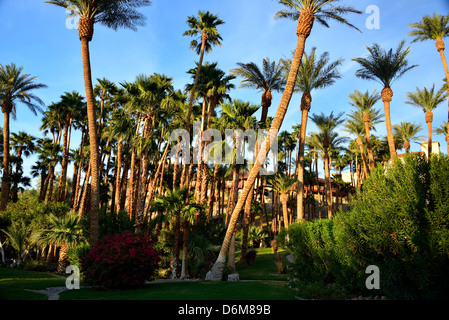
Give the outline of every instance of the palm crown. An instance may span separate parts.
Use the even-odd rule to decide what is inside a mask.
[[[140,26],[144,25],[145,17],[135,9],[151,5],[151,1],[147,0],[51,0],[45,2],[52,4],[71,10],[71,16],[76,16],[89,18],[95,23],[100,23],[114,30],[121,28],[128,28],[136,31],[136,26]]]
[[[420,22],[410,24],[409,27],[414,29],[409,32],[409,36],[414,37],[414,40],[411,42],[421,41],[442,39],[449,36],[449,15],[445,16],[439,15],[438,13],[434,13],[432,16],[428,15],[425,15]]]
[[[416,88],[417,92],[409,92],[407,95],[407,99],[406,103],[423,109],[424,112],[431,112],[440,104],[446,99],[446,93],[443,87],[435,93],[435,85],[433,85],[431,89],[423,88],[425,89]]]
[[[219,33],[218,34],[217,26],[224,24],[224,21],[218,18],[218,15],[214,15],[207,11],[208,12],[198,11],[198,18],[193,16],[189,16],[187,22],[190,29],[184,32],[183,36],[199,36],[200,40],[205,34],[207,38],[205,45],[205,52],[207,53],[211,51],[213,45],[221,45],[221,41],[222,39]],[[200,54],[203,41],[198,41],[198,39],[191,40],[191,49],[196,51],[197,54]]]
[[[405,42],[403,39],[399,44],[396,50],[391,49],[387,51],[380,46],[379,44],[375,43],[371,46],[366,47],[369,52],[369,56],[365,58],[355,58],[352,60],[358,62],[362,67],[356,71],[356,76],[364,79],[373,80],[381,83],[385,88],[390,88],[392,83],[408,71],[417,66],[417,65],[410,66],[406,58],[410,51],[410,47],[404,48]]]
[[[284,5],[287,9],[276,11],[275,17],[276,19],[285,18],[297,21],[299,18],[301,12],[306,10],[312,12],[317,21],[324,26],[330,28],[326,20],[335,20],[357,30],[361,31],[341,16],[348,13],[354,13],[361,14],[362,12],[350,6],[344,6],[338,5],[339,0],[279,0],[280,4]]]

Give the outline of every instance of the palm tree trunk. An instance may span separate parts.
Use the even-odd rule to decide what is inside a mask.
[[[0,211],[5,211],[7,206],[10,190],[10,184],[9,167],[10,153],[9,154],[10,147],[9,143],[10,131],[10,127],[9,123],[10,117],[10,112],[3,110],[4,115],[3,134],[3,174],[2,179],[1,192]],[[4,108],[2,104],[2,109]]]
[[[99,238],[99,206],[100,198],[99,159],[99,146],[97,126],[96,121],[96,109],[92,83],[89,47],[89,42],[93,33],[93,21],[86,22],[92,24],[92,35],[80,37],[82,51],[83,71],[86,94],[86,98],[88,121],[88,126],[90,141],[91,173],[91,189],[90,236],[90,245],[95,246]],[[80,25],[82,21],[80,18]]]
[[[284,225],[285,229],[288,229],[288,224],[289,226],[288,219],[288,209],[287,205],[288,199],[288,194],[281,194],[280,197],[280,201],[282,205],[283,211],[283,215]]]
[[[365,118],[364,117],[365,130],[365,136],[367,148],[367,151],[369,159],[369,168],[373,168],[375,167],[375,163],[374,156],[370,139],[370,133],[369,124],[370,122],[369,115]],[[366,118],[369,121],[365,121]]]
[[[187,118],[187,129],[190,135],[191,135],[191,114],[196,90],[198,83],[200,73],[204,57],[206,43],[208,39],[208,35],[204,32],[202,35],[202,45],[201,50],[200,57],[196,73],[194,83],[192,89],[190,93],[189,104]],[[185,178],[184,183],[189,186],[190,182],[190,177],[189,175]],[[185,166],[191,166],[191,164],[185,164]],[[185,172],[187,173],[187,169]]]
[[[117,161],[116,177],[115,186],[116,190],[115,191],[115,203],[116,207],[115,210],[116,214],[118,214],[120,210],[120,197],[121,191],[120,193],[121,187],[120,189],[121,183],[121,179],[120,181],[121,173],[122,162],[123,152],[123,142],[121,139],[118,141],[117,152],[117,157],[116,155]]]
[[[364,174],[365,178],[368,176],[368,165],[366,157],[363,146],[362,138],[359,135],[356,140],[358,145],[359,146],[362,158]]]
[[[328,147],[324,147],[324,160],[325,178],[326,192],[327,208],[327,212],[328,218],[331,218],[333,213],[333,206],[332,191],[330,177],[330,163],[329,158]],[[325,144],[324,142],[323,145]]]
[[[430,111],[426,113],[425,118],[426,122],[428,126],[428,159],[430,159],[432,151],[432,131],[433,113]]]
[[[70,120],[69,115],[67,115],[64,127],[63,142],[63,151],[61,167],[62,167],[57,196],[57,201],[59,202],[63,202],[65,193],[67,175],[68,153],[68,136],[69,126]]]
[[[445,49],[445,45],[444,40],[440,39],[436,41],[437,50],[439,51],[446,77],[448,87],[447,92],[448,90],[448,123],[449,121],[449,68],[446,60],[444,51]],[[447,153],[449,156],[449,128],[448,126],[448,131],[446,136],[447,146]]]
[[[258,175],[268,153],[273,143],[277,136],[282,124],[292,96],[295,85],[298,72],[305,46],[306,39],[310,34],[313,25],[314,17],[313,13],[304,9],[299,16],[297,32],[298,39],[287,82],[279,105],[270,130],[257,157],[256,162],[250,172],[241,196],[238,200],[237,204],[233,211],[224,241],[223,241],[219,255],[211,270],[210,279],[216,281],[220,281],[222,276],[230,243],[235,230],[237,220],[253,184]]]
[[[304,220],[304,204],[303,200],[304,188],[304,148],[305,144],[306,130],[308,115],[311,105],[312,98],[309,92],[304,92],[301,100],[301,104],[302,116],[300,133],[299,146],[298,158],[299,158],[298,164],[297,185],[297,220],[300,221]]]
[[[382,100],[384,104],[385,119],[387,132],[387,138],[390,151],[390,160],[393,161],[397,158],[397,155],[394,142],[394,138],[392,129],[390,111],[390,103],[392,100],[393,95],[393,91],[391,90],[392,89],[387,87],[382,90],[381,96],[382,94]]]
[[[268,112],[268,110],[271,105],[272,99],[272,95],[270,90],[265,90],[262,96],[262,101],[261,105],[262,107],[261,122],[265,122],[267,118]]]

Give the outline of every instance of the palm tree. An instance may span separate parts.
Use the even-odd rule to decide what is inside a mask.
[[[346,122],[345,127],[345,131],[352,135],[356,135],[356,142],[360,150],[363,165],[364,175],[366,177],[368,176],[370,169],[366,156],[364,147],[362,137],[364,133],[364,127],[362,122],[354,119],[351,119]]]
[[[329,53],[325,52],[318,58],[316,54],[316,48],[312,47],[310,54],[304,53],[297,77],[297,87],[296,91],[302,92],[301,104],[300,107],[302,114],[300,138],[298,156],[299,158],[297,172],[298,185],[297,202],[297,219],[300,220],[304,219],[304,205],[303,201],[304,185],[304,149],[308,114],[311,107],[312,98],[311,93],[317,89],[322,89],[331,85],[341,77],[338,69],[343,62],[343,59],[338,59],[333,62],[329,62]],[[287,70],[291,63],[290,59],[285,62]]]
[[[270,149],[282,124],[295,87],[298,71],[304,51],[306,40],[310,35],[315,19],[324,26],[329,27],[326,20],[335,20],[356,29],[358,29],[341,16],[348,13],[356,13],[361,14],[362,12],[348,6],[338,6],[339,0],[279,0],[280,4],[284,5],[288,9],[279,11],[275,14],[277,18],[288,18],[297,21],[297,28],[296,33],[298,37],[294,56],[285,88],[279,105],[272,123],[270,131],[259,151],[256,162],[249,173],[248,178],[238,202],[233,211],[225,238],[222,244],[219,255],[211,270],[210,279],[217,281],[221,280],[230,243],[233,236],[236,223],[239,215],[244,205],[250,191]]]
[[[333,206],[332,191],[330,177],[330,168],[331,166],[329,158],[330,153],[343,141],[342,138],[338,138],[338,135],[335,130],[337,126],[344,122],[344,120],[340,118],[344,115],[341,113],[336,116],[335,117],[332,111],[329,117],[322,113],[319,115],[313,114],[310,118],[315,124],[319,128],[319,133],[314,135],[322,141],[323,156],[325,173],[326,195],[328,206],[327,205],[328,214],[328,218],[331,218],[333,213]]]
[[[17,164],[15,174],[21,177],[22,173],[22,165],[23,161],[22,159],[22,155],[25,155],[25,157],[29,157],[33,153],[34,153],[36,148],[35,143],[36,138],[20,130],[18,134],[14,133],[11,134],[11,144],[12,148],[16,151],[17,159]],[[13,189],[14,190],[12,198],[17,200],[17,189],[18,191],[17,180],[14,184]]]
[[[191,88],[186,123],[187,129],[190,133],[191,123],[191,116],[193,103],[195,99],[196,91],[204,57],[204,54],[211,52],[213,46],[221,46],[221,41],[222,39],[218,31],[217,27],[225,23],[225,22],[217,17],[219,16],[208,12],[198,11],[198,18],[193,16],[189,16],[187,22],[190,29],[184,32],[183,36],[199,37],[201,41],[197,39],[192,40],[190,44],[191,49],[195,51],[200,56],[197,68],[193,87]],[[187,184],[190,179],[186,179]]]
[[[99,233],[99,225],[100,181],[100,172],[99,137],[97,129],[97,120],[95,98],[93,89],[89,47],[89,43],[93,37],[95,24],[99,23],[115,30],[122,27],[136,30],[136,26],[143,25],[145,18],[137,9],[151,4],[150,0],[48,0],[47,3],[59,6],[71,11],[71,15],[80,17],[78,25],[78,33],[81,44],[83,67],[83,71],[86,97],[91,156],[91,226],[90,235],[91,245],[95,245],[98,241]]]
[[[85,242],[85,238],[83,234],[82,225],[77,214],[70,212],[62,217],[58,217],[52,214],[48,218],[51,228],[37,231],[33,236],[36,240],[37,243],[48,245],[52,245],[60,247],[58,265],[58,272],[63,273],[68,265],[67,258],[67,250],[81,243]]]
[[[400,138],[406,151],[406,153],[409,153],[411,144],[411,142],[416,141],[420,141],[423,139],[420,137],[416,135],[421,131],[421,124],[412,123],[408,122],[402,122],[399,124],[397,124],[393,126],[393,130],[394,134]]]
[[[447,134],[448,130],[448,122],[444,121],[440,127],[436,128],[434,132],[437,134],[445,136],[445,141],[446,139],[447,144],[449,144],[449,135]]]
[[[11,245],[17,252],[18,256],[17,265],[21,264],[24,256],[29,248],[31,240],[30,238],[32,230],[31,226],[23,221],[19,222],[20,221],[15,221],[5,230],[0,230],[8,236],[7,240]]]
[[[377,81],[383,85],[383,89],[381,93],[381,97],[384,104],[385,119],[387,132],[387,136],[390,152],[390,159],[393,161],[397,156],[394,144],[390,113],[390,105],[393,95],[393,91],[391,88],[392,83],[417,65],[409,66],[407,57],[410,52],[410,47],[404,48],[406,41],[402,40],[395,51],[391,49],[387,51],[381,48],[379,44],[375,43],[371,46],[366,47],[369,52],[369,56],[365,58],[354,58],[353,60],[361,65],[361,68],[356,71],[356,76],[364,79]]]
[[[262,91],[262,112],[260,120],[261,122],[265,122],[268,114],[268,110],[271,105],[273,92],[281,92],[285,84],[285,80],[282,74],[281,61],[277,64],[266,57],[262,62],[262,68],[253,62],[247,63],[237,63],[238,67],[231,70],[231,74],[245,78],[241,82],[239,88],[250,88]]]
[[[440,54],[441,59],[443,64],[444,71],[446,76],[446,83],[449,87],[449,70],[447,62],[445,56],[444,52],[445,48],[445,44],[443,39],[449,36],[449,15],[443,16],[435,12],[432,16],[425,15],[420,22],[411,24],[408,26],[414,30],[409,32],[409,36],[414,37],[412,43],[418,41],[434,40],[436,45],[437,50]],[[449,120],[449,105],[448,107],[448,122]],[[449,137],[449,131],[445,133]],[[449,155],[449,143],[447,149]],[[447,86],[445,90],[449,90]]]
[[[280,201],[282,205],[283,209],[283,214],[284,226],[287,230],[289,226],[288,217],[288,211],[287,204],[290,192],[294,186],[296,182],[295,178],[288,175],[282,174],[277,174],[273,179],[272,183],[275,190],[280,193]]]
[[[371,143],[370,130],[374,129],[375,131],[374,125],[382,122],[381,118],[384,116],[380,114],[380,110],[374,109],[374,105],[381,99],[381,95],[374,90],[370,95],[368,89],[364,94],[359,91],[356,88],[353,93],[349,95],[350,101],[351,99],[350,105],[354,106],[356,110],[350,113],[349,117],[356,121],[362,120],[364,124],[365,128],[365,138],[367,149],[368,156],[369,160],[369,167],[374,169],[375,165],[374,156]]]
[[[31,92],[35,89],[46,88],[46,85],[36,82],[37,78],[28,74],[22,74],[23,67],[18,67],[14,63],[4,66],[0,64],[0,101],[1,109],[4,115],[3,134],[3,169],[2,184],[0,200],[0,212],[6,209],[10,191],[10,146],[9,142],[10,136],[10,114],[16,119],[16,107],[17,103],[21,103],[25,105],[37,116],[37,111],[44,112],[39,105],[44,105],[43,101]]]
[[[435,91],[435,85],[433,85],[431,89],[424,88],[423,90],[416,88],[417,92],[409,92],[407,95],[407,99],[406,103],[422,109],[425,114],[425,120],[428,126],[428,157],[430,157],[432,150],[432,134],[433,110],[441,103],[446,99],[446,93],[443,88],[436,92]]]
[[[62,166],[57,197],[57,202],[63,202],[65,198],[66,183],[67,177],[68,157],[70,148],[70,138],[72,123],[75,119],[79,118],[82,113],[82,111],[85,107],[84,97],[82,97],[78,92],[74,91],[72,92],[66,92],[61,98],[57,112],[60,113],[62,119],[64,119],[64,125],[63,144],[62,146],[63,150],[61,166]]]

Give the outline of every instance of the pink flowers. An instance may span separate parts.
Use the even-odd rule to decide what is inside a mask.
[[[144,235],[133,233],[118,235],[111,235],[107,237],[90,251],[82,260],[81,267],[85,282],[105,287],[111,289],[137,288],[143,286],[145,281],[151,278],[156,272],[160,258],[160,253],[153,248],[151,240]]]

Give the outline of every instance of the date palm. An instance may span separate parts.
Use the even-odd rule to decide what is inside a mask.
[[[272,61],[268,58],[262,60],[262,68],[253,62],[245,63],[237,63],[238,67],[231,70],[231,74],[242,77],[243,79],[240,84],[239,88],[250,88],[262,91],[262,103],[261,101],[262,111],[260,121],[265,122],[268,114],[268,110],[272,102],[272,92],[281,92],[285,84],[285,80],[282,74],[283,71],[280,63],[276,64],[276,62]]]
[[[313,114],[310,118],[314,124],[318,127],[319,131],[315,136],[321,140],[322,144],[324,165],[325,173],[326,195],[328,205],[327,208],[328,214],[328,218],[331,218],[333,213],[333,204],[331,183],[330,176],[330,169],[331,165],[329,157],[331,152],[337,149],[340,143],[344,141],[345,138],[339,137],[337,132],[334,130],[345,121],[340,118],[344,115],[341,113],[336,116],[332,113],[328,116],[323,113],[319,114]]]
[[[425,115],[425,120],[428,126],[428,157],[430,157],[432,150],[432,136],[433,110],[446,99],[446,93],[443,88],[436,92],[435,91],[435,85],[433,85],[431,89],[423,88],[425,89],[416,88],[416,92],[409,92],[407,95],[407,99],[406,103],[416,107],[420,108],[424,111]]]
[[[192,50],[193,50],[200,56],[196,71],[194,83],[190,91],[188,115],[187,116],[187,128],[190,132],[192,106],[196,95],[196,91],[205,53],[208,53],[212,51],[213,46],[221,46],[222,38],[218,31],[217,27],[225,23],[224,21],[218,18],[218,15],[215,15],[209,12],[199,11],[198,13],[198,17],[192,16],[188,16],[187,23],[190,29],[184,32],[183,36],[198,37],[191,41],[190,46]]]
[[[355,111],[354,111],[349,114],[349,117],[356,121],[362,120],[365,127],[364,131],[370,169],[375,167],[374,154],[371,143],[371,137],[370,132],[373,128],[375,131],[374,125],[382,122],[381,118],[383,117],[378,109],[374,109],[374,106],[381,98],[380,94],[374,91],[370,94],[368,90],[364,93],[361,93],[359,90],[355,89],[353,93],[349,95],[350,101],[351,99],[350,105],[356,107]]]
[[[82,97],[78,92],[74,91],[72,92],[66,92],[61,98],[57,112],[60,113],[61,118],[64,119],[64,126],[63,142],[62,146],[63,150],[61,166],[62,166],[57,197],[57,202],[63,202],[65,199],[65,195],[67,176],[68,159],[70,147],[70,138],[72,125],[73,121],[80,117],[85,107],[84,97]]]
[[[37,77],[22,73],[24,67],[18,67],[13,63],[5,66],[0,64],[0,101],[1,109],[4,115],[3,134],[3,167],[2,184],[0,200],[0,212],[6,209],[10,191],[10,117],[12,114],[13,119],[16,119],[16,105],[21,104],[26,105],[34,115],[37,115],[37,111],[44,112],[40,106],[44,105],[43,101],[31,91],[38,89],[46,88],[46,85],[36,82]]]
[[[229,247],[239,215],[246,201],[248,195],[271,147],[283,122],[287,110],[295,87],[298,71],[304,51],[306,40],[309,36],[312,30],[315,19],[325,27],[329,27],[327,20],[334,20],[357,29],[342,16],[349,13],[354,13],[361,14],[362,12],[355,9],[353,7],[340,5],[340,0],[279,0],[279,3],[283,5],[287,9],[276,12],[275,18],[286,18],[291,19],[297,22],[296,33],[298,37],[295,52],[287,81],[278,107],[269,132],[259,151],[256,161],[249,173],[247,181],[235,207],[231,216],[226,235],[221,247],[219,255],[211,270],[210,279],[217,281],[221,280]]]
[[[304,151],[308,114],[311,107],[312,97],[311,93],[315,90],[322,89],[331,85],[338,79],[342,77],[338,69],[343,64],[343,59],[338,59],[330,63],[329,53],[325,52],[318,57],[316,53],[316,48],[312,47],[310,54],[304,53],[297,77],[297,91],[302,93],[301,103],[300,108],[302,113],[301,128],[299,143],[297,177],[298,181],[297,206],[297,219],[300,220],[304,219],[304,205],[303,201],[304,187]],[[285,64],[286,70],[291,63],[291,60],[286,60]]]
[[[356,138],[356,142],[359,148],[362,159],[364,174],[365,178],[369,174],[370,170],[369,164],[367,159],[366,156],[365,150],[362,138],[364,134],[364,126],[362,121],[355,119],[349,119],[345,124],[345,131],[351,135],[354,135]]]
[[[412,123],[408,122],[402,122],[399,124],[397,124],[393,126],[393,131],[396,136],[403,142],[403,146],[407,152],[405,153],[409,153],[411,145],[411,142],[416,141],[422,141],[421,137],[416,135],[421,131],[421,124]],[[445,132],[444,135],[446,134]]]
[[[440,127],[436,128],[435,127],[434,133],[445,136],[445,138],[448,145],[449,143],[449,135],[447,134],[448,130],[448,122],[444,121]]]
[[[121,28],[128,28],[134,30],[139,26],[143,25],[146,18],[136,9],[148,6],[152,3],[148,0],[51,0],[45,2],[67,9],[71,11],[71,16],[78,16],[80,19],[78,25],[78,35],[81,43],[81,47],[83,66],[83,72],[86,96],[91,156],[91,224],[90,229],[91,245],[95,245],[98,241],[99,233],[99,225],[98,227],[100,196],[100,172],[99,137],[97,129],[97,117],[91,70],[89,43],[93,39],[94,31],[94,25],[98,23],[114,30]]]
[[[391,49],[387,51],[380,46],[379,44],[375,43],[371,46],[366,47],[370,54],[365,58],[354,58],[353,60],[362,66],[356,71],[355,75],[363,79],[372,80],[376,81],[383,85],[383,89],[381,93],[381,97],[384,104],[385,121],[387,132],[387,136],[390,152],[390,160],[395,160],[397,156],[393,137],[390,112],[390,105],[393,95],[393,90],[390,88],[394,81],[398,79],[408,71],[417,66],[418,65],[409,65],[407,57],[410,52],[410,47],[404,48],[405,44],[403,39],[395,50]]]
[[[439,14],[435,12],[432,16],[428,15],[425,15],[420,22],[409,24],[409,28],[412,28],[413,30],[409,32],[409,36],[414,37],[412,43],[418,41],[424,41],[431,40],[435,41],[436,48],[440,55],[446,77],[446,85],[449,85],[449,69],[444,52],[445,48],[444,38],[449,37],[449,15],[444,16]],[[449,105],[448,107],[448,121],[449,119]],[[449,131],[445,133],[449,138]],[[449,155],[449,143],[447,149]]]

